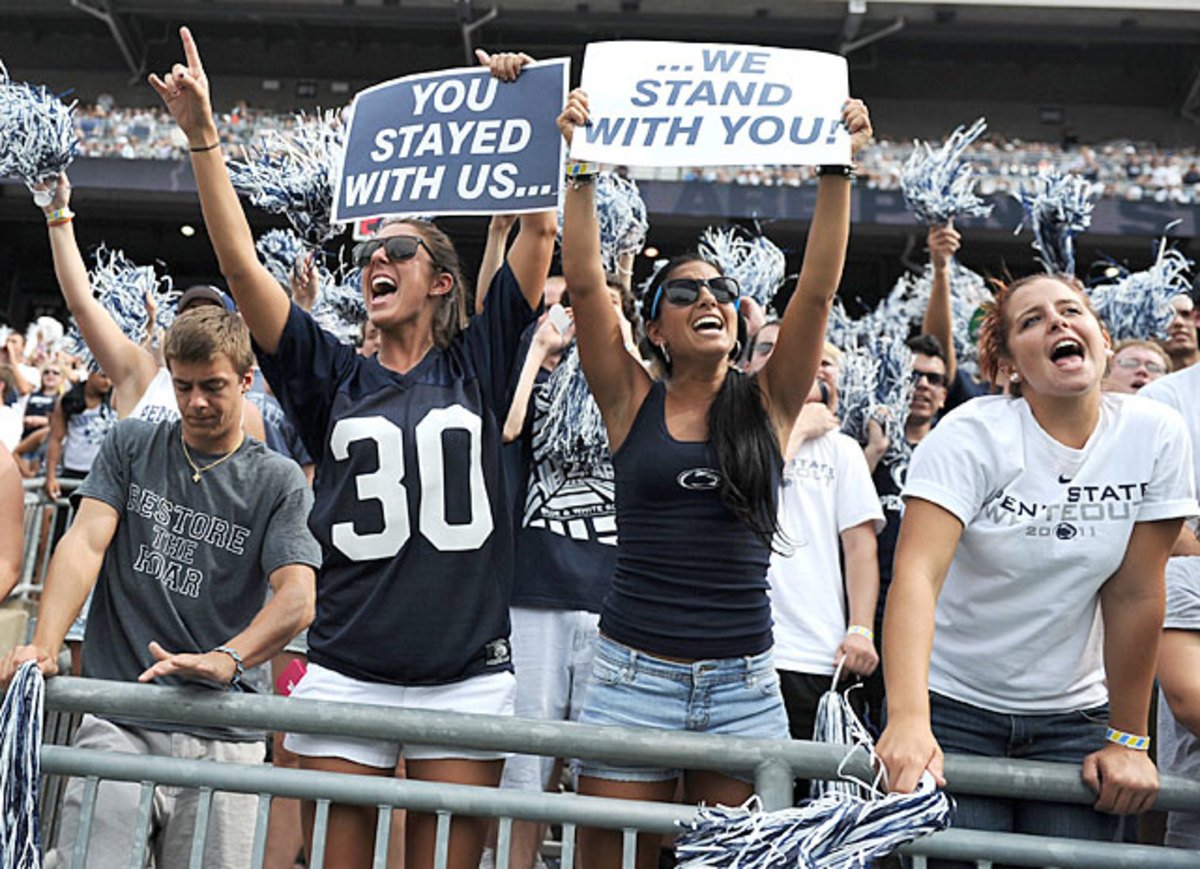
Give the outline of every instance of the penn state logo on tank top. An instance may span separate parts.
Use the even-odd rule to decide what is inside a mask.
[[[676,479],[679,486],[690,491],[706,491],[719,489],[721,484],[721,476],[718,470],[707,467],[698,467],[685,470],[678,474]]]

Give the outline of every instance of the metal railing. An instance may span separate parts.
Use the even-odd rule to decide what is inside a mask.
[[[64,497],[52,501],[45,491],[45,478],[39,477],[24,480],[24,542],[22,570],[17,584],[9,596],[9,600],[29,601],[39,595],[44,585],[54,542],[51,538],[57,525],[59,536],[67,528],[74,517],[75,511],[68,498],[82,481],[62,478],[59,482]]]
[[[790,807],[792,778],[834,778],[840,768],[862,777],[870,775],[869,762],[862,750],[844,764],[844,748],[799,741],[740,739],[709,734],[677,733],[487,716],[443,713],[57,677],[47,685],[47,708],[60,713],[88,712],[126,718],[263,728],[546,755],[752,774],[766,810]],[[385,867],[392,806],[438,815],[437,868],[445,865],[452,815],[499,817],[498,868],[507,869],[512,819],[562,824],[563,833],[562,867],[572,866],[579,826],[623,830],[625,866],[632,867],[638,832],[668,834],[694,817],[695,807],[567,795],[538,794],[446,784],[109,753],[47,745],[42,754],[43,773],[87,778],[75,866],[83,866],[91,813],[101,779],[141,782],[143,811],[139,815],[138,839],[148,830],[150,801],[156,784],[200,789],[201,796],[195,842],[203,843],[213,791],[259,794],[252,866],[261,866],[271,797],[282,796],[316,801],[318,815],[309,866],[322,867],[330,803],[380,806],[374,866]],[[1017,865],[1104,868],[1197,866],[1195,853],[1161,848],[951,829],[903,847],[921,869],[927,857],[973,861],[982,868],[997,860]],[[945,764],[951,792],[1088,804],[1096,800],[1074,765],[950,756]],[[1164,775],[1157,808],[1200,811],[1200,782]],[[203,867],[202,844],[193,847],[191,867]]]

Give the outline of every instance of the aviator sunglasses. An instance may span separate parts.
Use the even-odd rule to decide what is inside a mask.
[[[412,259],[420,247],[425,247],[434,266],[440,270],[444,270],[431,249],[424,240],[417,236],[401,235],[369,240],[356,245],[352,251],[353,264],[359,268],[365,267],[370,261],[375,252],[382,247],[390,261],[402,261]]]
[[[740,302],[739,293],[740,286],[736,279],[728,276],[717,276],[706,279],[680,278],[666,280],[658,288],[651,304],[649,320],[656,319],[661,299],[665,295],[668,302],[677,306],[685,306],[693,304],[699,299],[701,288],[707,287],[717,302],[721,304],[734,304],[736,310]]]

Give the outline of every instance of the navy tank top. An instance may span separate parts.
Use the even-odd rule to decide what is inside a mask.
[[[679,442],[668,433],[665,417],[665,384],[655,382],[638,412],[628,436],[612,458],[616,481],[618,548],[613,584],[605,600],[600,623],[601,631],[618,642],[653,654],[688,659],[740,657],[762,653],[773,645],[767,579],[770,549],[721,502],[719,462],[711,442]]]

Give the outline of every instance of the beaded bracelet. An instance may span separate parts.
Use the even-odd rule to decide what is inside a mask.
[[[242,656],[235,650],[226,646],[217,646],[210,651],[215,652],[220,652],[229,655],[233,660],[235,664],[235,673],[229,684],[232,686],[238,685],[245,671]]]
[[[1150,744],[1150,736],[1139,736],[1108,727],[1106,731],[1106,741],[1131,749],[1141,751],[1147,751]]]
[[[850,625],[846,633],[849,635],[858,635],[863,637],[870,641],[874,641],[874,633],[870,628],[859,625]]]

